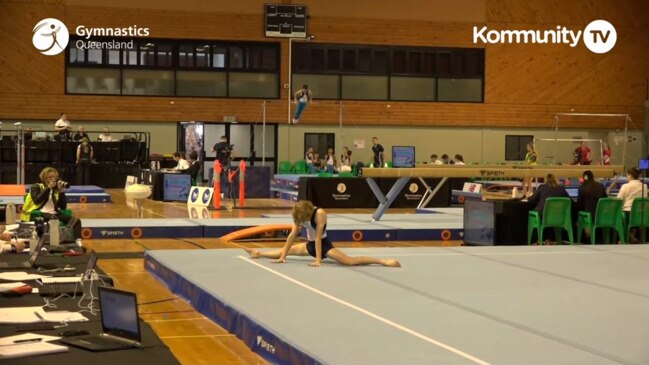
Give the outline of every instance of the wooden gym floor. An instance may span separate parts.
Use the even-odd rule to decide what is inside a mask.
[[[267,362],[251,351],[237,338],[193,309],[188,303],[178,298],[152,276],[144,270],[143,260],[140,256],[146,249],[216,249],[241,247],[236,243],[223,242],[218,238],[185,238],[179,239],[94,239],[83,241],[84,245],[100,254],[99,267],[113,278],[116,287],[138,293],[140,316],[147,321],[183,365],[196,364],[266,364]],[[138,208],[131,202],[127,202],[123,190],[114,189],[108,191],[113,199],[113,204],[69,204],[70,208],[81,218],[167,218],[180,218],[189,217],[185,203],[166,203],[147,200]],[[255,199],[246,201],[246,209],[211,211],[212,218],[256,217],[266,213],[279,213],[288,214],[292,203],[277,199]],[[462,243],[458,241],[401,241],[397,242],[335,242],[337,247],[443,246],[456,246]],[[246,245],[262,248],[281,247],[283,242],[264,242],[248,242]],[[332,213],[372,213],[367,209],[327,209]],[[414,209],[391,209],[392,213],[414,213]]]

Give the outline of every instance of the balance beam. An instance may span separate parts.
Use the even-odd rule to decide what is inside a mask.
[[[558,178],[581,178],[584,171],[588,170],[592,171],[595,178],[612,178],[624,170],[622,165],[610,165],[605,167],[593,168],[589,166],[535,166],[513,167],[508,166],[492,167],[485,167],[461,165],[457,166],[447,165],[443,167],[405,168],[363,168],[362,173],[363,177],[390,177],[394,178],[407,177],[418,177],[422,178],[429,177],[440,178],[459,177],[472,178],[470,177],[493,178],[524,178],[528,177],[537,178],[544,178],[549,174],[553,174]]]
[[[411,178],[419,178],[427,190],[419,204],[418,208],[424,207],[450,177],[460,177],[469,178],[473,177],[488,178],[545,178],[548,174],[552,174],[559,178],[581,178],[586,170],[592,171],[595,178],[611,178],[624,171],[624,167],[620,165],[609,165],[605,166],[599,165],[588,166],[574,165],[540,165],[533,166],[522,165],[426,165],[426,167],[406,168],[363,168],[362,174],[379,202],[379,206],[371,218],[377,222]],[[388,193],[384,195],[374,180],[377,177],[398,178]],[[433,190],[424,182],[423,178],[443,178]]]

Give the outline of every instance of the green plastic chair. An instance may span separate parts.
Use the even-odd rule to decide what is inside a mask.
[[[630,237],[631,228],[639,228],[640,232],[640,239],[642,243],[646,242],[646,230],[649,226],[649,198],[635,198],[633,201],[631,210],[629,216],[629,220],[627,226],[627,237]]]
[[[572,200],[569,198],[562,197],[560,198],[547,198],[543,213],[543,218],[541,219],[537,211],[533,210],[528,213],[528,245],[530,245],[534,230],[536,229],[539,242],[543,242],[543,234],[546,228],[555,228],[555,239],[560,243],[562,239],[562,229],[567,231],[570,244],[574,244],[572,228],[571,209]]]
[[[577,243],[581,243],[582,232],[585,228],[589,228],[591,244],[595,244],[595,233],[598,228],[603,229],[604,244],[609,244],[611,236],[617,233],[619,239],[622,244],[626,243],[624,231],[624,217],[622,211],[623,201],[615,198],[601,198],[598,202],[595,218],[593,222],[590,212],[580,211],[578,215],[577,234]]]
[[[392,161],[386,161],[384,165],[384,167],[391,168],[393,168],[393,164]]]
[[[30,221],[35,221],[36,219],[37,218],[42,217],[42,212],[39,210],[35,210],[30,213]],[[61,216],[72,217],[72,211],[69,209],[63,209],[58,211],[58,215]],[[61,223],[58,225],[62,226],[65,225],[62,221],[58,221]]]
[[[342,172],[338,174],[338,177],[354,177],[355,175],[351,172]]]
[[[293,166],[290,161],[280,161],[279,164],[278,169],[279,167],[279,174],[291,174],[292,172],[292,168]]]
[[[307,172],[307,166],[306,161],[302,160],[300,160],[296,162],[294,166],[294,170],[296,174],[306,174]]]
[[[316,175],[319,177],[333,177],[333,173],[325,172],[320,172]]]
[[[192,186],[198,186],[198,184],[202,182],[202,168],[200,168],[196,176],[191,179]]]

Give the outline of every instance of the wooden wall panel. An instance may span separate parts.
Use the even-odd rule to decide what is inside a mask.
[[[610,1],[602,0],[567,2],[558,1],[486,0],[487,26],[496,29],[525,29],[537,27],[545,29],[551,24],[575,24],[578,29],[602,13],[626,25],[618,29],[618,43],[613,51],[603,55],[591,54],[581,43],[577,48],[555,45],[487,45],[485,104],[451,103],[364,102],[344,101],[346,119],[355,124],[380,124],[478,126],[544,127],[554,125],[552,115],[557,112],[628,113],[639,123],[644,119],[645,82],[649,74],[649,28],[643,16],[646,6],[639,0]],[[145,121],[220,120],[223,115],[235,115],[240,120],[254,121],[259,115],[262,100],[149,97],[77,96],[64,94],[64,59],[62,55],[51,57],[42,56],[31,46],[31,30],[38,20],[51,16],[59,17],[71,30],[80,24],[88,26],[149,26],[153,37],[270,41],[282,42],[282,84],[288,81],[288,41],[264,38],[262,32],[263,16],[250,13],[234,14],[147,9],[127,11],[111,7],[65,6],[59,1],[28,1],[10,0],[3,3],[0,15],[0,49],[10,50],[0,61],[0,119],[54,119],[64,110],[75,120],[138,120]],[[316,42],[475,47],[471,35],[474,22],[434,22],[422,20],[389,20],[372,17],[372,9],[368,8],[366,18],[311,15],[310,31],[316,35]],[[338,105],[316,101],[304,116],[304,123],[338,123]],[[268,121],[287,121],[286,91],[282,90],[282,99],[268,105]],[[584,127],[585,123],[594,128],[623,126],[622,120],[564,120],[564,126]],[[580,14],[582,7],[589,11]]]

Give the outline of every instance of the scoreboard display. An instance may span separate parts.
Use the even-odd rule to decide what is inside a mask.
[[[268,37],[305,38],[307,37],[307,5],[301,5],[265,4],[265,35]]]

